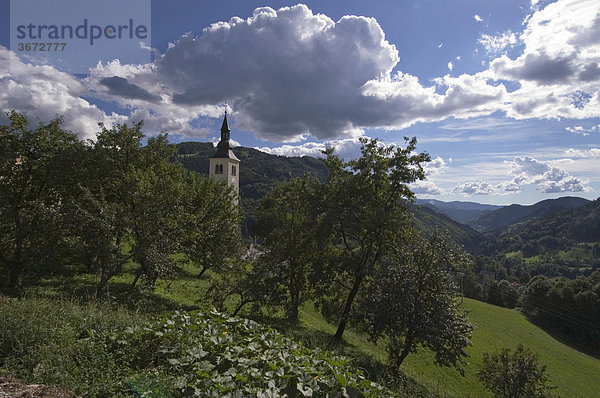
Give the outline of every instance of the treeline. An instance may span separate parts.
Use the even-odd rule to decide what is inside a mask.
[[[596,270],[589,278],[579,277],[575,279],[559,278],[547,278],[543,276],[535,276],[522,291],[521,298],[523,312],[534,320],[546,327],[559,332],[572,340],[578,345],[600,353],[600,270]]]
[[[510,272],[498,262],[486,256],[476,256],[475,267],[457,275],[457,281],[461,288],[461,292],[467,297],[487,302],[491,304],[508,308],[520,308],[523,313],[545,329],[559,333],[576,345],[595,352],[600,353],[600,270],[593,271],[589,277],[579,276],[571,278],[564,277],[547,277],[543,275],[537,275],[531,278],[527,272],[519,275],[520,280],[515,273]]]
[[[141,280],[152,287],[157,278],[171,273],[175,264],[173,254],[178,253],[204,269],[223,262],[226,256],[239,246],[239,215],[229,196],[233,194],[225,186],[194,173],[186,172],[180,165],[168,162],[175,150],[164,135],[148,139],[145,145],[140,123],[130,127],[122,125],[109,129],[100,124],[95,141],[80,141],[76,135],[61,128],[61,120],[57,119],[31,130],[25,115],[13,111],[9,115],[10,124],[0,127],[0,271],[3,278],[1,289],[8,294],[19,294],[25,277],[34,280],[48,273],[59,273],[74,266],[76,272],[95,273],[98,277],[97,292],[101,293],[110,279],[121,272],[124,264],[131,259],[139,265],[132,287]]]
[[[594,243],[600,241],[600,200],[596,200],[580,207],[555,213],[551,216],[532,221],[522,226],[517,225],[506,228],[496,236],[491,236],[481,247],[480,253],[487,255],[493,255],[497,253],[503,253],[521,251],[524,258],[529,258],[539,255],[556,254],[560,251],[568,250],[580,243]],[[600,256],[600,246],[595,249],[594,256],[597,260]]]

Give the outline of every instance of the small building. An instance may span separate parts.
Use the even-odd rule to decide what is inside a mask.
[[[240,161],[235,155],[233,151],[233,147],[230,141],[230,131],[227,119],[227,114],[226,111],[221,128],[221,137],[214,155],[210,157],[209,176],[218,180],[225,182],[229,187],[233,187],[236,194],[235,200],[237,204],[237,197],[239,194],[239,169]]]

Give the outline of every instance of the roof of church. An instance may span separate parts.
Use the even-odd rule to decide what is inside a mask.
[[[227,112],[225,114],[221,128],[221,138],[217,146],[217,150],[214,155],[211,156],[211,158],[227,158],[239,161],[239,160],[235,155],[233,151],[233,147],[230,141],[230,130],[228,125],[227,116]]]

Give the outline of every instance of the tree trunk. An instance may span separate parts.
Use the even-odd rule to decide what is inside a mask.
[[[235,309],[233,313],[232,312],[232,317],[238,316],[237,315],[242,308],[247,304],[252,302],[254,300],[242,300]]]
[[[411,351],[413,344],[414,339],[413,339],[412,335],[410,335],[406,337],[406,338],[403,345],[403,349],[401,353],[398,357],[395,358],[394,364],[398,370],[405,359]]]
[[[363,280],[363,274],[356,277],[351,290],[348,295],[342,316],[339,321],[337,330],[331,341],[331,346],[341,342],[343,334],[345,330],[352,306],[354,300],[357,295]]]
[[[22,285],[22,281],[24,273],[24,266],[22,261],[14,261],[10,270],[8,285],[8,291],[11,295],[18,296],[20,293]]]
[[[135,287],[139,279],[143,273],[143,269],[141,266],[136,273],[136,275],[130,286],[130,288],[132,291]]]
[[[199,274],[198,273],[198,278],[202,277],[205,272],[207,271],[208,267],[204,266],[203,267]]]

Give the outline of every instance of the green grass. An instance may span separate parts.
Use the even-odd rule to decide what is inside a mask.
[[[539,355],[539,361],[547,366],[547,372],[552,384],[557,387],[553,392],[559,396],[573,398],[598,396],[600,389],[600,360],[578,351],[561,342],[530,322],[518,311],[499,307],[469,299],[465,299],[464,307],[470,311],[469,317],[476,327],[472,340],[473,346],[468,349],[470,355],[464,378],[456,370],[434,366],[433,355],[425,350],[410,355],[403,365],[403,370],[406,375],[427,387],[431,391],[458,397],[492,397],[493,395],[484,389],[475,374],[482,360],[483,352],[495,352],[507,347],[512,349],[521,343]],[[382,363],[386,362],[386,354],[384,345],[375,345],[362,334],[351,330],[344,335],[345,340],[355,353]],[[306,328],[322,331],[332,335],[335,331],[335,327],[327,322],[310,306],[304,306],[301,316],[301,321]]]
[[[562,397],[595,397],[600,389],[600,360],[578,351],[561,342],[529,321],[519,311],[502,308],[465,298],[464,307],[471,312],[469,316],[476,327],[472,338],[473,346],[468,349],[470,355],[464,378],[454,369],[435,366],[432,353],[422,350],[409,356],[403,365],[403,371],[407,377],[403,385],[409,396],[468,397],[493,397],[479,382],[475,375],[485,351],[492,353],[504,348],[513,348],[521,343],[539,355],[540,362],[546,365],[550,382],[558,388],[554,392]],[[211,280],[215,276],[210,270],[201,278],[197,277],[199,270],[187,264],[181,264],[172,279],[158,279],[155,292],[143,291],[130,291],[129,286],[135,272],[135,265],[127,266],[123,273],[110,282],[109,292],[113,300],[132,310],[148,313],[159,313],[179,308],[188,309],[201,308],[206,309],[211,306],[203,298]],[[358,365],[374,378],[381,375],[387,361],[385,344],[374,345],[361,333],[349,328],[344,335],[345,345],[339,348],[342,354],[356,358]],[[297,328],[277,324],[278,320],[265,318],[267,323],[272,322],[272,326],[282,329],[310,346],[317,347],[326,345],[330,337],[335,331],[335,325],[328,322],[310,305],[304,305],[300,313],[301,327]],[[69,278],[59,277],[43,280],[31,291],[37,295],[67,297],[93,291],[95,280],[92,275],[78,275]]]

